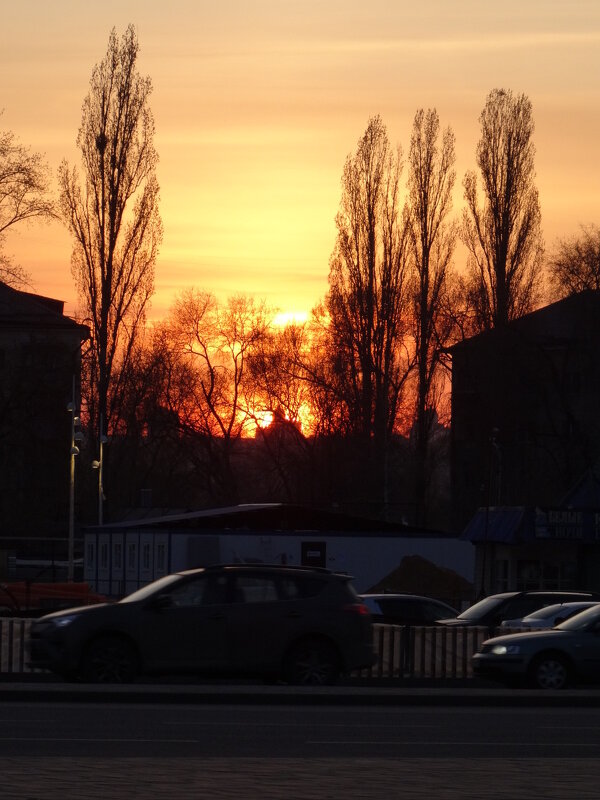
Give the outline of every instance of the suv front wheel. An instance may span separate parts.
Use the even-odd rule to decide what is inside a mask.
[[[114,636],[104,636],[93,641],[86,650],[82,660],[81,671],[84,680],[95,683],[129,683],[134,679],[138,671],[138,662],[134,648],[124,639]]]
[[[333,645],[324,640],[316,639],[307,639],[298,643],[291,649],[285,661],[284,670],[284,677],[287,683],[297,685],[330,685],[335,683],[339,677],[340,671],[339,657]]]

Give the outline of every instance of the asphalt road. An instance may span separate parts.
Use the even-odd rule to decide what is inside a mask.
[[[539,706],[448,706],[312,704],[210,703],[19,702],[0,703],[0,796],[1,800],[42,800],[136,798],[182,798],[256,798],[284,800],[330,798],[373,800],[380,798],[439,798],[582,799],[598,797],[600,732],[596,708]]]
[[[212,758],[226,755],[232,758],[300,758],[309,761],[318,757],[332,759],[352,757],[403,758],[488,758],[500,755],[504,758],[574,758],[596,756],[600,749],[600,730],[595,709],[517,708],[444,708],[315,706],[217,705],[206,706],[126,704],[74,704],[20,703],[0,708],[0,757],[28,755],[34,757],[79,756],[165,758]]]

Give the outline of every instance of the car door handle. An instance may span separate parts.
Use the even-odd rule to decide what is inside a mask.
[[[302,616],[300,612],[296,611],[292,611],[287,614],[286,613],[286,618],[299,618]]]

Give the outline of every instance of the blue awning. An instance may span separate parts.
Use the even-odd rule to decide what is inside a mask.
[[[493,542],[511,544],[518,544],[535,539],[535,521],[534,510],[521,506],[511,507],[500,507],[480,508],[467,525],[460,538],[474,543],[483,542]]]

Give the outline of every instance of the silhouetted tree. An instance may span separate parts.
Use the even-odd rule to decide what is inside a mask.
[[[102,418],[106,430],[116,424],[115,412],[119,405],[118,396],[122,389],[121,378],[130,362],[154,287],[154,268],[162,233],[158,206],[159,190],[156,178],[157,155],[153,145],[154,123],[148,102],[152,87],[150,78],[140,76],[137,70],[138,40],[133,26],[129,26],[119,42],[114,28],[110,35],[106,57],[93,70],[88,94],[83,103],[82,121],[77,140],[81,154],[83,177],[81,181],[76,169],[63,162],[59,170],[60,206],[62,217],[73,237],[72,270],[92,333],[87,392],[89,411],[96,430]]]
[[[558,299],[589,289],[600,290],[600,227],[593,225],[581,226],[581,235],[559,240],[556,253],[549,262],[551,284],[554,297]]]
[[[434,108],[425,112],[421,109],[415,115],[410,147],[408,185],[409,192],[408,207],[409,227],[414,276],[413,288],[415,353],[417,378],[416,419],[413,427],[415,442],[415,501],[422,523],[426,509],[427,478],[430,471],[428,461],[428,445],[434,425],[437,421],[437,407],[443,380],[439,380],[441,352],[448,344],[452,329],[444,312],[444,299],[447,294],[449,273],[456,240],[456,227],[447,220],[452,206],[452,194],[455,178],[455,136],[449,127],[440,135],[439,117]]]
[[[339,377],[334,387],[347,411],[347,420],[351,433],[360,435],[363,451],[363,474],[372,477],[381,490],[380,496],[385,504],[387,493],[387,442],[396,425],[402,393],[412,362],[405,346],[408,325],[407,238],[400,206],[401,151],[390,146],[385,126],[379,116],[370,120],[354,154],[347,157],[342,178],[342,196],[336,222],[338,231],[336,245],[330,262],[329,287],[326,303],[328,318],[328,357],[331,371]]]
[[[481,203],[475,172],[468,172],[464,180],[464,193],[466,204],[463,217],[462,238],[469,251],[469,294],[476,313],[478,330],[501,326],[533,309],[538,299],[542,254],[541,217],[537,190],[535,186],[532,104],[524,94],[514,96],[510,90],[495,89],[488,95],[485,106],[480,116],[481,136],[477,146],[477,162],[481,176],[483,198]]]
[[[177,411],[183,432],[188,436],[195,436],[198,445],[204,449],[208,492],[214,501],[239,502],[239,484],[232,462],[234,446],[244,437],[253,433],[256,423],[256,387],[248,362],[251,354],[266,334],[270,319],[265,305],[245,296],[234,296],[221,306],[212,294],[191,289],[182,294],[176,302],[171,315],[169,332],[173,357],[178,364],[178,375],[186,381],[184,390],[178,392],[179,404]]]
[[[50,178],[49,171],[40,154],[34,153],[19,143],[11,131],[0,131],[0,280],[16,288],[29,284],[29,277],[23,268],[13,262],[4,251],[4,241],[6,232],[13,226],[37,218],[50,218],[53,214],[53,205],[48,195],[48,189]]]

